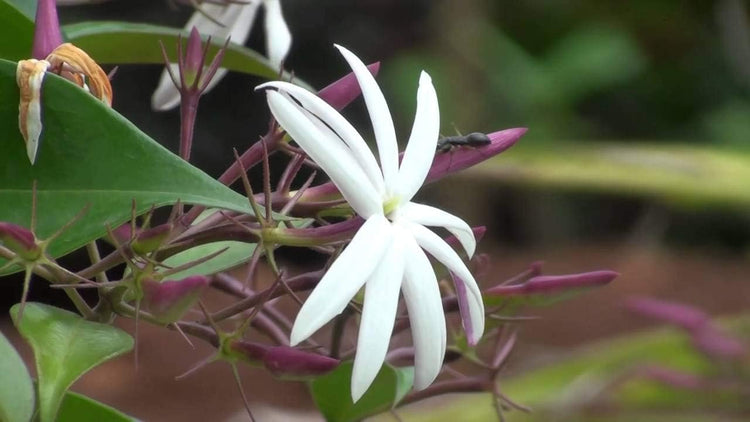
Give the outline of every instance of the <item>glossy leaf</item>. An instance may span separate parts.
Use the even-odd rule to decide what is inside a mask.
[[[71,392],[68,392],[65,396],[58,414],[57,422],[137,422],[137,419],[130,417],[115,409],[85,396]]]
[[[85,320],[78,315],[52,306],[36,303],[27,303],[20,321],[18,319],[19,304],[11,307],[11,315],[20,333],[29,344],[34,352],[38,384],[38,408],[41,422],[54,421],[66,391],[73,382],[86,372],[103,362],[131,350],[133,346],[133,339],[125,332],[112,326]]]
[[[328,422],[358,421],[367,416],[379,413],[394,407],[412,387],[414,376],[413,367],[396,368],[387,364],[383,366],[369,389],[356,404],[352,403],[350,389],[353,362],[344,362],[334,372],[310,382],[310,387],[315,403]]]
[[[46,75],[43,90],[43,114],[44,128],[36,164],[32,166],[26,156],[24,144],[17,127],[18,113],[18,91],[15,80],[16,64],[0,60],[0,184],[0,220],[28,227],[30,219],[32,182],[36,180],[38,185],[37,236],[42,239],[53,233],[86,206],[91,206],[84,217],[51,245],[49,251],[54,256],[63,255],[106,233],[106,225],[117,227],[131,216],[131,201],[135,200],[139,215],[153,206],[168,205],[180,200],[184,203],[197,204],[251,213],[246,199],[164,148],[139,130],[130,122],[76,86],[52,74]]]
[[[145,24],[109,21],[111,22],[83,22],[65,26],[63,31],[68,41],[83,49],[100,64],[127,64],[140,63],[163,64],[164,60],[159,40],[163,43],[169,58],[176,61],[176,47],[181,29]],[[222,61],[222,67],[239,72],[257,75],[270,79],[277,79],[278,73],[261,54],[237,44],[230,43]],[[224,45],[225,40],[212,38],[212,46],[209,50],[208,57],[213,57],[217,50]],[[187,38],[188,33],[183,33],[183,43]]]
[[[204,257],[223,249],[227,249],[217,256],[203,263],[166,277],[165,280],[176,280],[195,275],[208,275],[232,268],[248,260],[256,248],[256,244],[236,241],[220,241],[201,245],[179,253],[172,256],[164,261],[164,264],[171,267],[176,267],[181,265]]]
[[[30,422],[34,409],[35,395],[32,381],[22,359],[4,335],[0,331],[0,374],[3,374],[0,378],[0,421],[11,422]]]
[[[35,1],[31,0],[0,0],[0,41],[0,58],[15,61],[31,57],[34,26],[33,21],[33,16],[35,12]]]

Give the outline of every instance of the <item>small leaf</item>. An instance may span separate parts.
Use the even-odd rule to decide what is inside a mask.
[[[11,315],[19,331],[29,344],[34,352],[38,379],[38,391],[40,422],[54,421],[64,395],[69,386],[84,373],[103,362],[131,350],[133,346],[133,339],[125,332],[109,325],[87,321],[78,315],[55,307],[37,303],[27,303],[21,321],[18,321],[19,304],[11,308]]]
[[[4,335],[0,332],[0,374],[3,374],[0,378],[0,421],[9,422],[28,422],[33,415],[35,398],[33,384],[25,365],[22,359]]]
[[[337,422],[358,421],[367,416],[379,413],[388,410],[398,403],[411,388],[413,383],[413,367],[396,368],[387,364],[382,367],[376,378],[368,390],[356,404],[352,403],[350,388],[353,362],[344,362],[334,372],[310,382],[310,387],[315,403],[328,422]]]
[[[236,266],[248,260],[256,248],[256,244],[236,241],[221,241],[200,245],[174,255],[163,261],[164,264],[170,267],[176,267],[207,256],[223,249],[227,249],[217,256],[207,261],[174,274],[165,277],[165,280],[177,280],[191,276],[198,275],[210,275]]]
[[[137,422],[137,419],[128,416],[115,409],[82,395],[71,392],[68,392],[65,396],[58,415],[57,422]]]

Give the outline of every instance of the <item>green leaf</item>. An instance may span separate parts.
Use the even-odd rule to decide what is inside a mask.
[[[169,59],[176,62],[176,48],[179,35],[183,35],[183,43],[189,34],[179,29],[154,25],[111,21],[109,22],[83,22],[65,26],[63,30],[68,40],[85,51],[100,64],[131,64],[138,63],[165,64],[159,40],[164,44]],[[253,74],[269,79],[278,79],[278,72],[261,54],[237,44],[230,42],[222,61],[222,67],[239,72]],[[225,39],[212,39],[208,55],[209,59],[224,45]]]
[[[57,422],[137,422],[137,419],[128,416],[113,408],[103,404],[85,396],[71,392],[68,392],[65,396],[58,414]]]
[[[154,206],[168,205],[178,201],[251,213],[246,199],[161,146],[120,115],[73,84],[52,74],[46,75],[43,90],[43,130],[36,164],[32,166],[26,156],[24,143],[17,128],[19,95],[15,80],[16,64],[0,60],[0,186],[0,220],[28,227],[30,222],[32,181],[38,182],[37,237],[44,238],[53,233],[87,205],[91,207],[82,219],[51,245],[49,252],[55,257],[65,254],[106,233],[106,225],[116,227],[130,218],[132,200],[136,201],[136,211],[139,215]]]
[[[329,422],[336,422],[357,421],[367,416],[379,413],[389,409],[399,402],[412,387],[414,375],[413,367],[396,368],[387,364],[383,366],[369,389],[356,404],[352,403],[350,389],[353,361],[343,363],[333,372],[311,382],[310,387],[314,400],[318,408]]]
[[[701,147],[692,145],[603,142],[532,142],[524,140],[507,152],[463,172],[463,176],[528,186],[607,193],[617,193],[630,196],[647,196],[677,205],[690,207],[707,206],[739,208],[746,209],[750,203],[750,151]]]
[[[36,303],[27,303],[24,309],[22,320],[18,320],[19,305],[14,305],[11,309],[11,316],[19,331],[29,344],[34,352],[38,379],[38,397],[40,418],[41,422],[54,421],[65,392],[73,382],[86,372],[101,363],[131,350],[133,346],[133,339],[125,332],[112,326],[85,320],[78,315],[52,306]]]
[[[31,0],[0,0],[0,41],[0,58],[17,61],[18,60],[30,58],[32,49],[34,25],[35,1]]]
[[[236,241],[220,241],[201,245],[176,254],[162,262],[169,267],[176,267],[181,265],[204,257],[223,249],[227,249],[214,258],[200,264],[164,278],[164,280],[178,280],[189,276],[198,275],[210,275],[236,266],[247,261],[255,249],[257,245],[253,243],[248,243]]]
[[[0,378],[0,421],[9,422],[29,422],[33,414],[35,398],[33,384],[25,365],[22,359],[4,335],[0,331],[0,374],[3,374]]]

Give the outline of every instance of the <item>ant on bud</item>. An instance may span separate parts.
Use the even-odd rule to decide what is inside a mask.
[[[466,146],[471,147],[475,147],[484,146],[490,144],[491,142],[490,138],[485,134],[477,132],[474,132],[466,135],[451,136],[440,138],[437,142],[437,151],[441,153],[448,152],[454,147]]]

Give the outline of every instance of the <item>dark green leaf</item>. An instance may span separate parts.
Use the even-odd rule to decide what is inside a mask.
[[[68,392],[65,396],[58,415],[57,422],[135,422],[138,420],[128,416],[115,409],[82,395],[71,392]]]
[[[159,145],[123,117],[71,83],[49,73],[45,78],[43,93],[43,131],[36,164],[32,166],[26,156],[24,143],[18,130],[18,91],[15,80],[16,64],[0,60],[0,177],[0,220],[28,227],[30,219],[32,181],[38,182],[37,234],[40,239],[50,235],[86,206],[91,205],[84,217],[52,245],[49,252],[54,256],[63,255],[106,233],[106,225],[116,227],[130,217],[131,201],[135,200],[138,215],[152,207],[171,204],[179,199],[184,203],[198,204],[250,213],[247,199],[228,188]]]
[[[18,60],[30,58],[31,54],[34,27],[33,18],[36,9],[34,0],[0,0],[0,41],[0,58],[17,61]]]
[[[38,379],[38,396],[40,420],[44,422],[54,421],[65,392],[73,382],[86,372],[101,363],[131,350],[133,346],[133,339],[125,332],[109,325],[88,321],[76,314],[47,305],[36,303],[26,303],[21,321],[18,320],[19,304],[11,307],[11,315],[19,331],[29,344],[34,352]]]
[[[314,400],[318,408],[328,421],[335,422],[358,421],[367,416],[379,413],[392,408],[411,388],[413,384],[413,367],[396,368],[386,364],[382,367],[375,380],[368,390],[356,404],[352,403],[350,389],[353,362],[343,362],[334,372],[310,382],[310,386]]]
[[[33,415],[35,398],[33,384],[23,361],[14,348],[2,333],[0,333],[0,375],[0,421],[11,422],[28,422]]]

